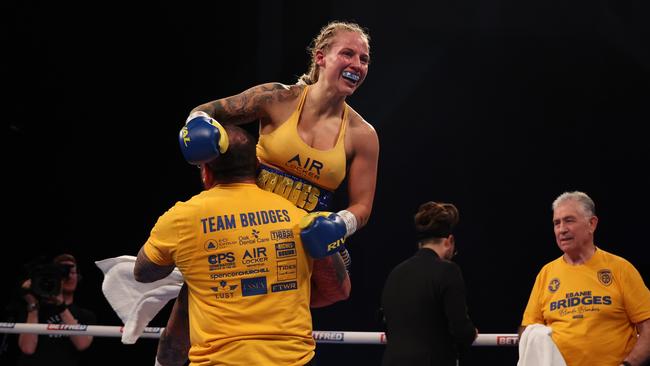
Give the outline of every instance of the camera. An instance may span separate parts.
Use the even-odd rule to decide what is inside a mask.
[[[31,280],[31,286],[30,291],[35,295],[41,298],[46,298],[58,296],[61,292],[61,284],[62,280],[68,277],[72,266],[63,264],[41,264],[32,268],[29,277]]]

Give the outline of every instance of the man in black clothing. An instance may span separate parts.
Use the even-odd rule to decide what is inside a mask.
[[[382,296],[382,306],[386,324],[387,345],[383,360],[382,366],[457,365],[458,353],[461,348],[468,347],[475,339],[478,333],[467,313],[464,282],[458,265],[450,261],[455,253],[455,239],[451,232],[458,221],[458,211],[453,204],[428,202],[420,206],[415,218],[415,224],[419,239],[418,250],[414,256],[398,265],[389,275],[386,281]]]
[[[95,314],[91,311],[77,306],[74,302],[74,296],[79,278],[76,259],[71,254],[61,254],[53,259],[51,264],[38,271],[38,275],[34,274],[23,283],[25,305],[24,312],[18,315],[18,320],[27,323],[67,324],[71,325],[78,324],[90,325],[96,322]],[[32,365],[43,365],[55,363],[59,365],[71,366],[79,364],[81,352],[91,345],[93,337],[86,335],[65,336],[57,335],[43,335],[22,333],[18,337],[18,344],[21,352],[18,358],[17,365],[23,366]]]

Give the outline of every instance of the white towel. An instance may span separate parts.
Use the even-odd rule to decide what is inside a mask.
[[[104,273],[102,288],[104,295],[124,324],[122,339],[122,344],[134,344],[153,317],[166,305],[168,301],[177,297],[183,283],[183,276],[177,268],[166,278],[150,283],[142,283],[135,280],[133,273],[136,257],[132,256],[122,256],[94,262]]]
[[[567,366],[559,350],[553,341],[551,335],[553,330],[549,327],[541,324],[532,324],[526,327],[519,341],[519,360],[516,366]]]

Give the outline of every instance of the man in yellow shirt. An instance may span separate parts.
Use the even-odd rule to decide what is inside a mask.
[[[632,264],[625,259],[602,250],[594,244],[594,234],[599,219],[595,216],[595,205],[589,196],[581,192],[565,192],[553,202],[553,224],[557,244],[564,254],[559,258],[545,265],[538,274],[523,316],[521,332],[525,326],[537,323],[549,326],[552,330],[552,337],[568,366],[615,366],[620,365],[642,366],[650,357],[650,293],[639,273]]]
[[[186,201],[177,203],[159,218],[148,239],[139,252],[134,271],[136,281],[149,282],[165,277],[176,267],[181,271],[187,285],[190,341],[189,359],[192,365],[280,365],[295,366],[308,365],[314,355],[315,342],[312,336],[312,323],[309,305],[312,286],[310,282],[314,261],[306,252],[301,237],[305,238],[304,218],[307,213],[279,195],[260,189],[256,184],[256,159],[254,139],[238,126],[227,126],[218,131],[226,138],[218,141],[225,143],[221,156],[209,162],[200,164],[201,174],[206,190]]]

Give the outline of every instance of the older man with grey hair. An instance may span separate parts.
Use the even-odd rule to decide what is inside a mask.
[[[562,193],[552,204],[554,232],[557,244],[564,254],[544,266],[538,274],[523,316],[521,331],[528,325],[542,324],[552,328],[552,337],[568,366],[591,365],[613,366],[622,365],[641,366],[650,358],[650,292],[636,268],[625,259],[610,253],[596,246],[594,242],[594,235],[598,222],[594,202],[587,194],[578,191]]]

